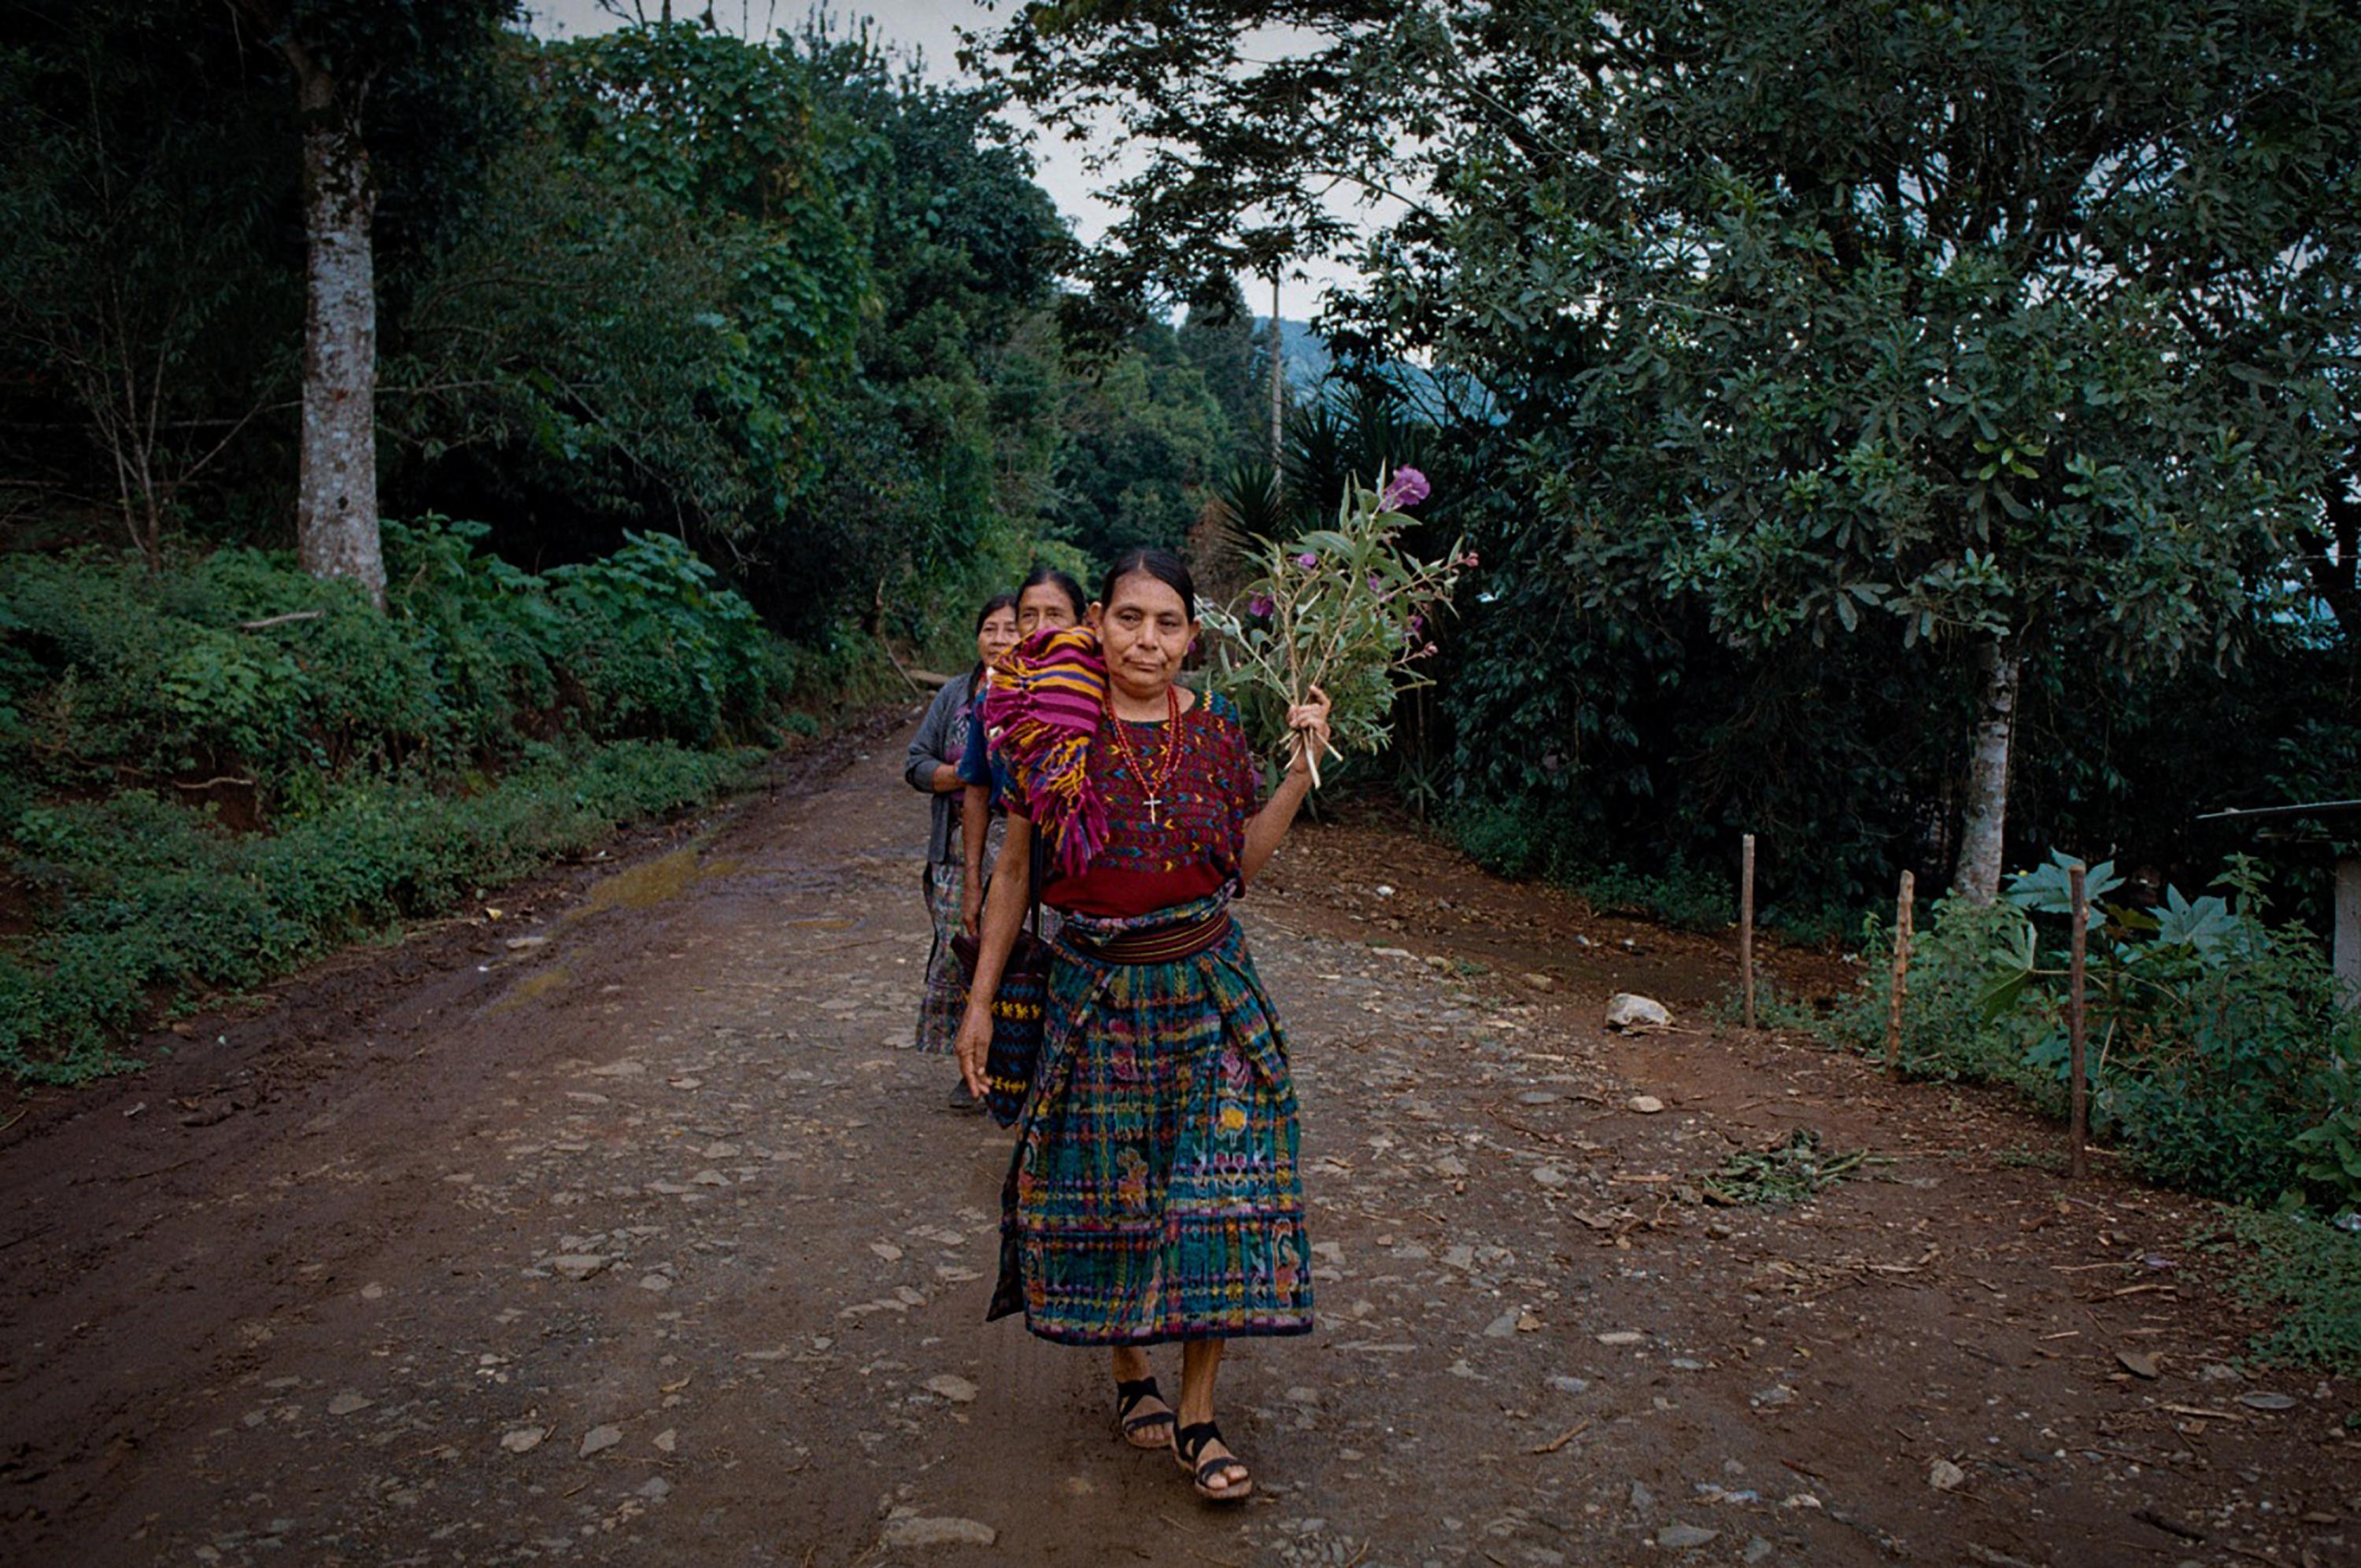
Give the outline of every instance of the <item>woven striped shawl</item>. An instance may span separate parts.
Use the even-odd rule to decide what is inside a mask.
[[[1007,764],[1052,866],[1064,874],[1080,874],[1108,839],[1107,807],[1089,777],[1091,746],[1106,703],[1108,679],[1099,640],[1090,628],[1044,629],[1034,633],[1002,658],[983,699],[983,724],[994,755]]]

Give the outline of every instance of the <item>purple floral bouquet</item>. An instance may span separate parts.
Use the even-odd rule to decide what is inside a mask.
[[[1315,531],[1288,544],[1263,540],[1250,554],[1263,574],[1227,606],[1206,608],[1202,618],[1215,635],[1218,680],[1251,713],[1275,706],[1279,714],[1320,686],[1332,700],[1330,756],[1343,756],[1337,747],[1371,753],[1385,744],[1396,693],[1430,683],[1416,663],[1436,651],[1431,627],[1448,608],[1461,573],[1477,564],[1460,541],[1442,561],[1422,561],[1400,549],[1398,536],[1413,521],[1405,512],[1430,495],[1428,481],[1416,468],[1400,468],[1371,490],[1349,481],[1334,528]],[[1301,736],[1289,735],[1290,756],[1305,743]],[[1319,756],[1311,758],[1312,783],[1319,784]]]

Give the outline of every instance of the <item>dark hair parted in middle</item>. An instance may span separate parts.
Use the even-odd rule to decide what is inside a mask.
[[[1016,609],[1018,595],[1004,592],[994,595],[984,602],[975,620],[973,630],[980,633],[985,623],[995,614],[1005,609],[1013,613]]]
[[[1181,599],[1186,616],[1191,622],[1196,620],[1193,579],[1185,563],[1174,553],[1165,548],[1149,546],[1132,549],[1123,554],[1104,577],[1100,601],[1103,606],[1112,604],[1117,586],[1124,578],[1137,575],[1147,575],[1171,588]]]
[[[1069,600],[1075,622],[1080,622],[1087,612],[1088,603],[1083,588],[1071,576],[1061,570],[1044,565],[1036,565],[1020,583],[1018,597],[1038,587],[1046,585],[1055,587]]]

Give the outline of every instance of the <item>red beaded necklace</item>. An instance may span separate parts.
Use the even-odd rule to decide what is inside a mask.
[[[1151,827],[1160,826],[1159,812],[1177,760],[1180,711],[1178,686],[1167,686],[1167,721],[1156,773],[1151,776],[1129,740],[1123,719],[1115,711],[1112,689],[1107,696],[1104,706],[1118,748],[1134,776],[1139,780],[1147,794],[1145,798]]]

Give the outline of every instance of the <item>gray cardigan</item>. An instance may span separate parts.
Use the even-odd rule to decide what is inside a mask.
[[[960,826],[962,792],[937,793],[932,790],[932,774],[939,765],[955,765],[967,734],[968,707],[973,693],[974,676],[972,671],[947,683],[933,699],[908,750],[905,776],[913,788],[931,795],[932,814],[928,852],[928,864],[957,863],[960,859]]]

